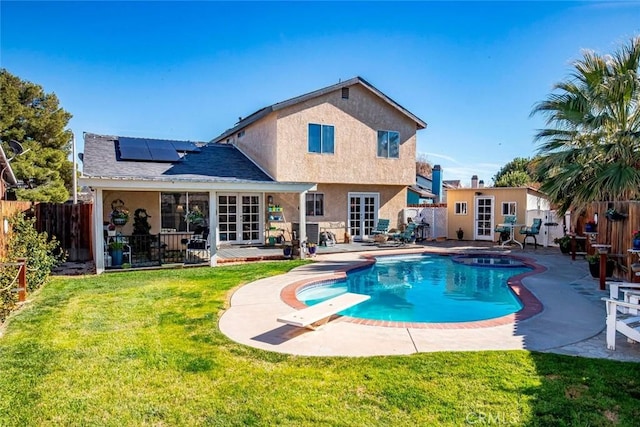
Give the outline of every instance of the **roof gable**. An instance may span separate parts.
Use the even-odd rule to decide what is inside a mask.
[[[416,129],[424,129],[428,125],[424,121],[416,116],[362,78],[358,76],[340,83],[333,85],[302,95],[265,107],[240,120],[233,128],[229,129],[218,136],[211,140],[211,142],[220,142],[244,128],[268,115],[273,112],[298,104],[341,89],[358,84],[361,85],[395,109],[416,123]]]

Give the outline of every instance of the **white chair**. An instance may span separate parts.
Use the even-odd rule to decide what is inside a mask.
[[[615,350],[616,333],[619,332],[628,338],[628,342],[636,342],[640,341],[640,316],[631,314],[634,309],[636,313],[640,310],[640,305],[608,298],[602,298],[606,303],[606,310],[607,314],[606,321],[606,336],[607,348],[611,350]],[[626,310],[628,313],[621,313],[620,309]]]
[[[611,281],[606,281],[606,283],[609,287],[610,293],[610,299],[618,299],[620,295],[619,296],[620,291],[627,289],[633,289],[640,290],[640,283],[623,282]]]

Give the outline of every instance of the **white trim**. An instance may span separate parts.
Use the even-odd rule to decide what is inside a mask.
[[[364,196],[365,197],[369,196],[374,198],[375,207],[374,212],[374,228],[379,218],[380,201],[381,197],[379,192],[347,192],[347,208],[346,210],[347,214],[346,223],[349,233],[351,233],[351,208],[350,199],[355,196],[360,197]],[[353,238],[357,238],[363,240],[368,238],[368,235],[362,234],[358,236],[350,236]],[[361,223],[360,225],[361,230],[364,231]]]
[[[210,266],[214,268],[217,264],[217,248],[219,240],[218,237],[218,233],[219,229],[217,221],[217,193],[214,191],[209,191],[209,233],[208,237],[209,241],[210,261]]]
[[[494,235],[496,211],[495,197],[491,195],[481,195],[474,197],[474,215],[473,228],[474,240],[493,241]],[[478,199],[487,199],[491,200],[491,204],[492,210],[491,215],[490,234],[485,236],[478,236]]]
[[[105,270],[104,247],[103,209],[104,211],[103,194],[102,189],[97,189],[94,193],[93,220],[93,251],[96,267],[96,274],[100,274]]]
[[[248,181],[228,182],[185,181],[181,180],[174,181],[168,180],[151,180],[107,178],[95,178],[79,177],[79,183],[84,186],[88,186],[94,189],[100,188],[106,190],[149,191],[149,190],[166,191],[194,191],[199,190],[208,191],[241,192],[265,192],[298,193],[302,191],[309,191],[314,190],[318,187],[313,183],[306,183],[252,182]]]

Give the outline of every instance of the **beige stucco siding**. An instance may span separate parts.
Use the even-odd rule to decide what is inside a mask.
[[[155,234],[160,233],[161,224],[160,205],[160,194],[157,192],[143,192],[133,191],[129,192],[119,191],[105,191],[103,194],[103,204],[104,208],[103,217],[103,221],[110,222],[111,205],[114,200],[122,200],[125,206],[129,211],[129,221],[119,231],[124,235],[131,235],[133,231],[134,216],[136,209],[144,208],[149,216],[148,222],[151,226],[150,234]]]
[[[279,148],[277,154],[276,180],[281,181],[329,183],[364,183],[390,185],[411,185],[415,179],[416,123],[367,90],[356,84],[350,87],[350,99],[343,99],[339,90],[278,111],[277,134]],[[334,125],[334,154],[308,153],[308,123]],[[377,130],[399,131],[400,137],[400,151],[398,159],[378,158],[377,153]]]
[[[273,178],[277,173],[277,147],[278,149],[276,126],[277,115],[273,113],[254,123],[243,129],[241,137],[237,133],[228,139],[234,144],[268,174]]]
[[[345,185],[341,184],[319,184],[317,192],[323,194],[324,202],[324,216],[306,216],[306,221],[320,224],[322,228],[333,231],[336,235],[338,242],[342,242],[348,227],[349,193],[375,193],[379,195],[380,206],[377,218],[385,218],[390,219],[392,228],[401,228],[401,218],[402,210],[406,205],[406,186]],[[298,222],[298,196],[290,194],[273,194],[274,202],[284,208],[287,228],[291,229],[291,223]]]

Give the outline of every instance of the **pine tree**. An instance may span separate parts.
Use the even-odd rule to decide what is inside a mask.
[[[12,160],[11,165],[17,179],[24,185],[16,192],[20,200],[63,202],[69,198],[69,191],[72,187],[72,163],[68,158],[71,151],[72,132],[66,128],[72,115],[60,107],[57,96],[53,93],[46,94],[41,86],[21,79],[4,69],[0,69],[0,136],[5,152],[12,154],[7,143],[11,140],[19,141],[27,151]]]

